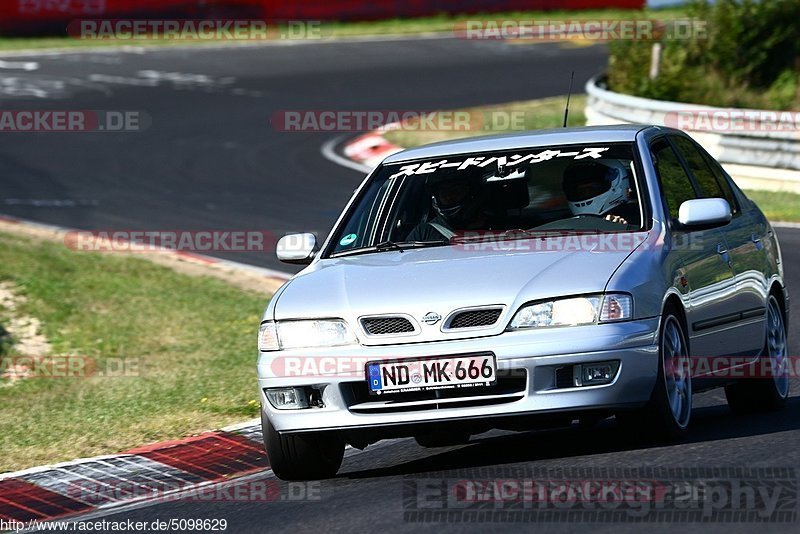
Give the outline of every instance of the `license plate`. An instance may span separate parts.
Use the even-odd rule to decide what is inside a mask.
[[[372,362],[366,363],[366,376],[369,386],[370,393],[378,395],[382,394],[443,389],[489,386],[496,382],[496,366],[494,354],[486,354],[439,357],[433,358]]]

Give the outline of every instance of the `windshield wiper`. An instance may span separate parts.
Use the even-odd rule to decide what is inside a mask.
[[[330,255],[330,257],[341,257],[374,252],[381,252],[393,250],[401,252],[407,249],[416,248],[421,248],[450,245],[450,240],[441,239],[443,240],[419,241],[405,241],[401,242],[385,241],[373,246],[360,248],[346,251],[341,251]]]
[[[375,245],[374,250],[378,252],[390,250],[396,250],[402,252],[404,248],[400,244],[390,241],[384,241]]]

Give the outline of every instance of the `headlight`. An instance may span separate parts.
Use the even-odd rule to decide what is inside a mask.
[[[554,300],[536,303],[522,307],[513,318],[510,325],[510,329],[565,326],[574,326],[608,322],[630,320],[632,316],[632,296],[622,294],[607,294]]]
[[[298,320],[296,321],[272,322],[266,322],[261,325],[259,332],[259,350],[263,352],[286,349],[326,347],[356,344],[357,340],[343,320]]]

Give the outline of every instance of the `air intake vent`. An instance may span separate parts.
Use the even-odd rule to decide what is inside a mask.
[[[409,334],[416,331],[413,325],[406,317],[373,317],[371,318],[365,318],[361,320],[361,324],[368,335],[377,336],[405,334]]]
[[[502,312],[502,308],[493,308],[489,309],[483,309],[458,312],[453,316],[446,329],[461,329],[487,327],[495,324],[499,318]]]
[[[569,366],[556,369],[555,374],[555,387],[559,389],[564,388],[571,388],[576,387],[575,383],[574,372],[574,366]]]

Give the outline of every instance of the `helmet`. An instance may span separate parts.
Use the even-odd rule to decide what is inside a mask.
[[[567,168],[564,174],[563,187],[570,209],[574,215],[596,215],[601,216],[607,213],[615,207],[627,202],[630,185],[630,177],[629,170],[617,160],[601,160],[574,164]]]
[[[432,193],[432,206],[435,212],[451,224],[457,226],[466,222],[477,213],[478,206],[474,186],[469,180],[461,179],[439,181],[431,185]]]

